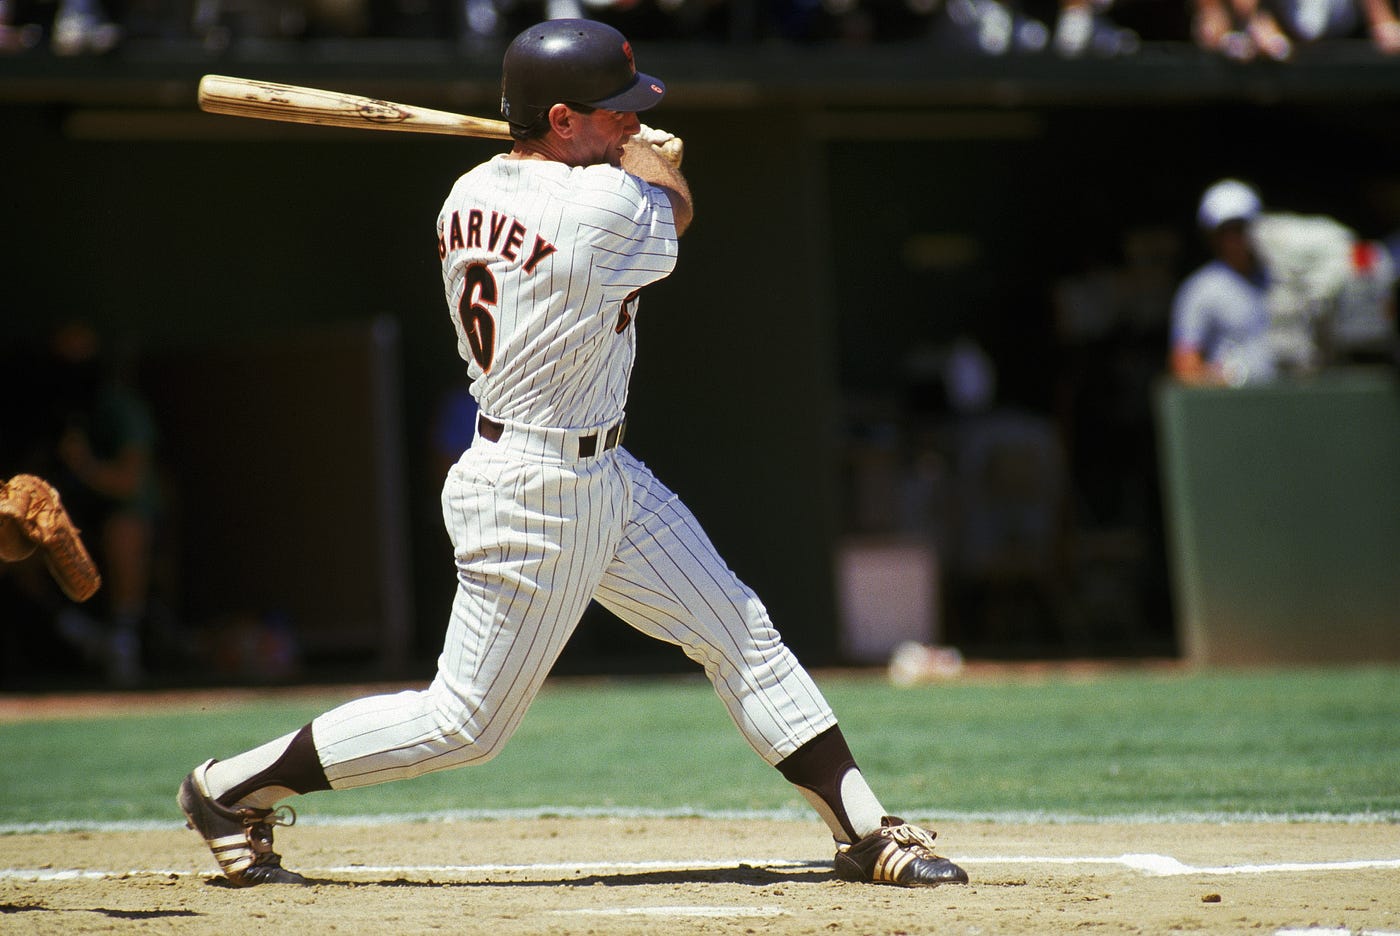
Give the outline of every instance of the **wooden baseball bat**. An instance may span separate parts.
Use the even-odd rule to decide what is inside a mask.
[[[198,92],[199,107],[206,112],[314,125],[454,135],[494,139],[511,139],[506,121],[469,116],[379,100],[352,94],[236,77],[205,75],[200,82]]]

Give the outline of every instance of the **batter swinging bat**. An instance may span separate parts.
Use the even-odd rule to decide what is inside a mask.
[[[297,123],[356,128],[444,134],[494,139],[510,139],[508,124],[504,121],[470,116],[389,102],[352,94],[236,77],[204,75],[198,89],[199,106],[206,112]]]

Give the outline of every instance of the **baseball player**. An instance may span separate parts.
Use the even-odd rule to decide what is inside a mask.
[[[1266,301],[1268,274],[1249,237],[1249,226],[1261,214],[1261,201],[1252,187],[1235,179],[1224,179],[1209,187],[1201,198],[1197,213],[1198,223],[1211,248],[1213,259],[1189,275],[1174,295],[1171,315],[1170,368],[1175,377],[1187,383],[1240,385],[1270,380],[1276,376],[1276,361],[1269,343],[1270,317]]]
[[[1272,380],[1282,375],[1311,373],[1326,363],[1329,355],[1345,360],[1348,354],[1384,354],[1393,327],[1395,268],[1383,244],[1361,238],[1355,231],[1330,217],[1265,211],[1256,189],[1240,180],[1224,179],[1207,188],[1199,204],[1198,219],[1216,257],[1185,279],[1173,299],[1171,366],[1174,375],[1185,382],[1238,385]]]
[[[521,32],[504,55],[502,113],[511,126],[514,147],[467,172],[453,185],[436,223],[447,309],[479,408],[474,441],[448,473],[442,493],[444,520],[454,547],[458,588],[436,675],[428,689],[359,699],[322,714],[297,731],[240,755],[199,765],[181,784],[178,802],[232,884],[305,883],[273,851],[272,828],[295,820],[279,802],[292,794],[358,787],[486,761],[499,752],[516,729],[591,599],[596,600],[639,631],[676,645],[702,666],[746,741],[810,800],[837,840],[836,871],[845,880],[922,886],[968,881],[964,870],[933,852],[933,833],[890,816],[865,781],[820,690],[782,641],[759,598],[728,569],[687,507],[621,445],[642,289],[670,274],[694,211],[678,137],[640,125],[637,115],[662,101],[663,83],[637,71],[630,43],[614,28],[590,20],[552,20]]]

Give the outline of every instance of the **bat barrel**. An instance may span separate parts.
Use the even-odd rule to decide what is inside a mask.
[[[456,135],[495,139],[510,139],[509,128],[505,122],[395,103],[349,93],[217,75],[204,75],[199,83],[198,98],[200,109],[211,113],[314,125]]]

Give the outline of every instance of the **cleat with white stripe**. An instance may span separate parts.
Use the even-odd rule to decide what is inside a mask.
[[[834,866],[838,877],[845,881],[889,884],[913,887],[968,883],[968,875],[962,868],[933,852],[935,833],[907,823],[901,819],[887,816],[882,819],[881,827],[853,844],[839,844]]]
[[[295,813],[289,806],[276,809],[229,808],[221,805],[208,794],[205,774],[213,759],[199,766],[185,778],[179,789],[178,804],[188,820],[187,826],[201,834],[230,884],[237,887],[247,887],[266,883],[309,884],[303,876],[282,867],[280,856],[273,851],[273,828],[279,825],[290,826],[295,823]]]

